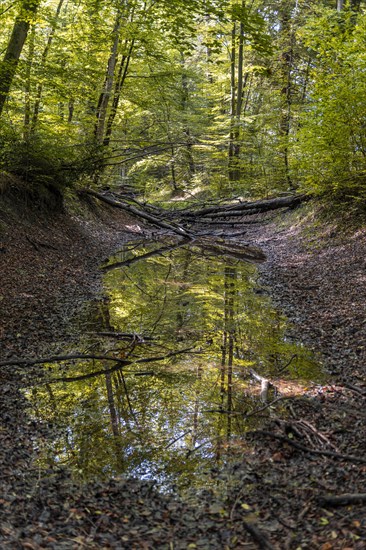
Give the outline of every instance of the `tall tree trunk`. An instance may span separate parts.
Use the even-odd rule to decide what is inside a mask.
[[[25,83],[25,94],[24,117],[24,125],[23,136],[26,141],[29,137],[30,133],[31,106],[31,72],[33,63],[35,40],[35,27],[33,24],[32,29],[29,41],[29,49],[26,68]]]
[[[187,120],[186,125],[184,129],[184,133],[187,139],[186,147],[186,151],[188,163],[189,175],[189,181],[192,177],[196,171],[192,147],[193,143],[191,135],[190,127]],[[185,60],[184,55],[185,54],[181,53],[181,57],[182,77],[181,81],[182,85],[182,100],[181,104],[183,113],[189,113],[189,107],[188,103],[189,97],[189,91],[188,80],[187,75],[185,71]]]
[[[0,117],[2,114],[4,106],[9,94],[13,79],[16,73],[17,67],[22,50],[27,37],[30,24],[34,18],[41,0],[23,0],[21,4],[20,11],[16,19],[3,60],[0,65]]]
[[[228,155],[229,159],[229,180],[231,181],[235,179],[234,154],[234,141],[235,115],[236,93],[236,24],[234,21],[231,36],[231,49],[230,72],[231,101],[230,108],[230,124],[229,147]]]
[[[245,86],[247,81],[248,75],[244,75],[244,25],[241,20],[239,27],[239,36],[237,40],[237,26],[234,21],[232,32],[231,55],[231,97],[230,120],[229,155],[229,181],[238,181],[240,178],[240,169],[239,165],[240,157],[240,127],[243,104]],[[241,6],[245,8],[245,2],[243,0]],[[238,41],[238,52],[236,51]]]
[[[107,394],[109,410],[110,414],[111,424],[113,436],[118,440],[120,436],[119,423],[115,405],[114,394],[112,384],[112,378],[110,373],[106,373],[105,378]]]
[[[127,76],[132,53],[134,47],[135,39],[132,39],[131,43],[128,49],[128,53],[122,56],[114,90],[112,106],[111,107],[107,123],[105,135],[103,142],[105,146],[109,145],[112,133],[114,121],[117,113],[122,89],[125,82]]]
[[[113,86],[118,55],[118,48],[120,39],[121,19],[121,12],[118,11],[112,35],[113,36],[113,40],[109,57],[105,76],[103,89],[99,97],[96,114],[97,119],[95,124],[94,133],[97,142],[102,143],[103,141],[105,125],[110,97],[112,92]]]
[[[292,102],[292,75],[294,35],[291,23],[291,6],[289,0],[283,0],[280,12],[280,29],[283,39],[281,58],[281,73],[282,78],[281,97],[281,112],[279,128],[280,136],[282,140],[281,149],[284,165],[285,177],[289,188],[293,190],[293,183],[291,179],[289,161],[289,140],[291,120]]]
[[[240,153],[240,126],[244,91],[245,83],[243,76],[244,50],[244,26],[242,22],[240,24],[239,40],[238,57],[238,67],[237,71],[238,75],[237,94],[235,110],[235,114],[234,141],[234,155],[236,163],[236,175],[235,179],[238,180],[240,179],[239,161]],[[244,5],[244,2],[241,4]]]
[[[176,171],[175,154],[175,150],[173,144],[171,147],[171,157],[170,164],[171,172],[172,184],[174,191],[177,191],[178,190],[178,186],[176,176]]]
[[[47,60],[48,55],[50,50],[57,26],[59,18],[60,13],[65,0],[59,0],[55,15],[47,41],[46,45],[43,51],[41,58],[41,67],[44,68]],[[38,85],[36,94],[30,131],[32,133],[34,132],[37,124],[43,88],[42,80]]]
[[[222,349],[221,347],[222,353],[221,359],[220,374],[220,387],[221,407],[223,408],[224,403],[225,391],[226,364],[227,350],[228,341],[227,324],[227,319],[226,296],[226,289],[225,291],[225,296],[224,319],[224,327],[222,345]]]
[[[344,6],[344,0],[337,0],[337,11],[340,11],[338,12],[342,11],[342,10]]]
[[[72,98],[70,98],[68,104],[68,123],[71,124],[73,117],[74,112],[75,100]]]

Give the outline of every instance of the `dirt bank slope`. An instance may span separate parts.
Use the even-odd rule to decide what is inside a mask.
[[[276,303],[284,310],[294,326],[294,333],[298,339],[320,353],[326,369],[338,379],[358,382],[365,387],[366,344],[366,228],[351,229],[343,224],[322,220],[310,207],[291,214],[284,214],[273,223],[250,230],[249,237],[265,250],[268,260],[261,268],[263,282],[268,285],[271,295]]]
[[[102,207],[92,210],[79,204],[83,216],[72,215],[66,212],[58,212],[46,211],[36,207],[32,208],[23,203],[14,207],[5,201],[0,204],[0,263],[1,275],[0,298],[1,315],[0,320],[0,347],[3,358],[14,355],[37,352],[47,346],[51,347],[58,342],[62,344],[62,336],[67,326],[67,320],[85,300],[94,296],[100,287],[100,279],[99,264],[129,236],[135,232],[139,235],[139,226],[122,213],[109,208]]]

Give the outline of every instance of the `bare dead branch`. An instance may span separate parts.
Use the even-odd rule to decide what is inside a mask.
[[[267,379],[261,376],[252,369],[249,370],[250,374],[256,381],[260,382],[261,386],[261,391],[260,396],[261,400],[263,403],[267,403],[268,399],[268,392],[271,387],[275,389],[276,389],[276,386]]]
[[[241,518],[241,522],[244,527],[256,542],[261,550],[274,550],[274,546],[270,542],[266,535],[257,527],[252,523],[247,522],[242,519]]]
[[[128,361],[114,357],[110,356],[103,355],[83,354],[72,354],[68,355],[53,356],[34,359],[26,358],[12,358],[5,361],[0,361],[0,367],[15,365],[19,366],[24,365],[31,366],[39,364],[52,363],[82,359],[89,360],[95,360],[112,361],[117,362],[121,366],[127,365],[131,363],[131,361]]]
[[[126,361],[127,360],[119,360],[119,363],[108,369],[104,369],[81,375],[70,377],[65,377],[55,378],[49,381],[49,383],[66,382],[74,382],[88,379],[96,377],[107,374],[113,373],[128,365],[137,364],[150,363],[155,362],[159,362],[167,359],[173,357],[187,353],[201,353],[193,350],[195,348],[186,348],[186,349],[175,351],[177,352],[171,352],[165,355]],[[120,365],[122,361],[125,365]]]
[[[190,231],[184,229],[178,225],[174,225],[163,220],[158,219],[157,217],[150,214],[145,211],[140,210],[128,204],[113,199],[107,196],[92,190],[85,189],[79,193],[86,194],[94,197],[101,201],[114,207],[119,208],[131,214],[132,216],[140,218],[147,221],[152,224],[161,228],[166,229],[178,235],[191,239],[193,236]]]
[[[148,252],[139,256],[134,257],[124,261],[118,262],[102,267],[103,272],[108,272],[114,269],[124,267],[129,267],[135,263],[139,261],[148,259],[155,256],[162,256],[165,252],[172,251],[183,246],[192,239],[185,238],[180,242],[175,244],[160,248],[156,250]]]
[[[297,442],[285,436],[271,432],[263,430],[256,430],[258,431],[248,432],[247,435],[261,435],[273,438],[286,443],[293,447],[306,453],[317,455],[324,456],[340,460],[356,463],[366,464],[366,459],[359,457],[351,455],[343,454],[325,450],[312,449]]]
[[[93,332],[95,333],[90,333],[99,336],[115,339],[122,340],[126,339],[127,340],[136,340],[142,343],[142,342],[146,341],[150,341],[154,340],[152,337],[146,336],[136,333],[111,332]]]
[[[345,506],[353,504],[362,504],[366,502],[366,493],[353,494],[345,493],[346,494],[335,496],[322,496],[318,498],[318,502],[323,506],[330,506],[332,507]]]

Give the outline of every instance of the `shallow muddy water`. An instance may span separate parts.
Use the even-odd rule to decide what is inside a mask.
[[[104,266],[104,296],[88,305],[77,321],[80,332],[80,342],[68,351],[119,359],[127,362],[123,367],[112,360],[76,360],[46,366],[47,382],[26,391],[34,417],[53,426],[54,439],[45,441],[40,453],[40,468],[64,464],[82,479],[127,475],[155,481],[163,488],[205,485],[205,472],[246,452],[245,433],[256,428],[272,411],[264,402],[283,396],[304,393],[309,380],[320,380],[319,368],[309,352],[300,345],[286,339],[286,320],[272,305],[264,290],[257,285],[257,267],[242,260],[254,260],[261,257],[254,251],[238,245],[218,245],[207,240],[198,243],[174,242],[129,243]],[[267,395],[261,395],[261,384],[250,375],[251,370],[274,383]]]

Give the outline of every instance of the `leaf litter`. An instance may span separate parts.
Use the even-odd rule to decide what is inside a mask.
[[[319,249],[311,248],[304,236],[304,227],[264,225],[248,230],[246,238],[258,242],[270,259],[261,268],[262,283],[293,322],[294,334],[317,352],[330,375],[328,385],[309,388],[306,395],[291,399],[287,405],[287,423],[281,425],[275,415],[268,419],[266,431],[284,438],[278,439],[254,432],[245,438],[229,465],[223,470],[212,469],[206,489],[197,494],[183,497],[173,493],[161,494],[152,483],[134,479],[114,479],[104,482],[77,483],[61,464],[45,472],[36,465],[38,446],[50,436],[53,427],[36,422],[29,417],[22,389],[42,371],[39,367],[3,369],[0,374],[2,390],[0,396],[0,541],[3,548],[55,549],[88,548],[196,548],[361,549],[366,547],[366,508],[364,502],[337,508],[321,505],[322,496],[365,492],[365,464],[304,452],[292,444],[298,442],[311,450],[336,448],[338,454],[365,457],[365,348],[363,344],[365,329],[366,289],[362,282],[366,258],[366,234],[362,231],[334,242],[334,238],[326,234]],[[76,336],[69,332],[69,319],[78,307],[100,291],[97,265],[127,237],[121,230],[121,216],[108,211],[108,223],[94,219],[88,224],[62,216],[58,219],[13,225],[2,236],[1,256],[2,270],[0,342],[2,359],[18,356],[34,358],[46,350],[56,353]],[[299,420],[306,420],[314,429],[299,429]],[[48,243],[49,247],[33,247],[31,241]],[[325,437],[332,445],[319,440],[319,434]]]

